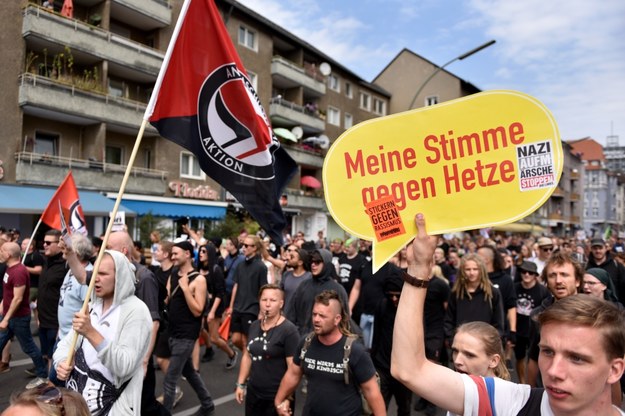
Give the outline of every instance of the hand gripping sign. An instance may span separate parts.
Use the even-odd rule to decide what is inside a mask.
[[[559,182],[563,166],[562,146],[556,122],[547,108],[535,98],[516,91],[499,90],[484,92],[429,107],[362,122],[348,130],[336,140],[325,158],[323,176],[326,203],[333,217],[342,228],[356,236],[373,241],[373,269],[377,270],[415,235],[414,214],[420,211],[426,215],[430,235],[487,227],[512,222],[527,216],[541,206],[550,196]]]

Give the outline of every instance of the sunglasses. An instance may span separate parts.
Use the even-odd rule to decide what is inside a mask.
[[[60,241],[45,241],[44,239],[43,244],[45,246],[47,246],[52,244],[56,244]]]
[[[44,385],[38,389],[38,395],[36,399],[38,401],[45,404],[52,404],[60,408],[61,412],[61,415],[65,415],[65,408],[63,402],[63,395],[61,390],[54,386],[50,386]]]
[[[549,252],[550,252],[554,250],[553,247],[544,247],[540,249],[542,250],[540,251]]]
[[[244,243],[240,245],[243,247],[246,248],[252,247],[256,247],[255,246],[254,244],[246,244]]]
[[[313,260],[312,259],[311,264],[315,264],[318,265],[323,263],[323,260]]]

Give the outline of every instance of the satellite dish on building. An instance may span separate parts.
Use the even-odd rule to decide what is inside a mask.
[[[295,126],[291,131],[298,140],[302,138],[303,134],[303,129],[299,126]]]
[[[317,142],[318,146],[323,149],[328,149],[330,144],[330,142],[329,138],[325,135],[320,135]]]
[[[329,63],[325,62],[324,62],[320,64],[319,69],[322,75],[327,76],[331,73],[331,67]]]

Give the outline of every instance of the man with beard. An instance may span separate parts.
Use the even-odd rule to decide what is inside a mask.
[[[306,250],[298,248],[294,245],[288,245],[286,252],[286,266],[289,268],[283,273],[280,285],[285,293],[284,303],[285,307],[284,312],[286,316],[290,311],[291,305],[290,301],[300,284],[306,280],[310,279],[312,276],[309,270],[309,255]]]
[[[529,358],[527,372],[527,383],[533,387],[537,387],[539,370],[538,365],[540,334],[539,329],[535,321],[536,317],[554,303],[569,296],[577,295],[580,291],[584,273],[580,264],[574,260],[568,255],[562,252],[554,252],[549,258],[546,263],[541,276],[542,281],[546,282],[548,288],[552,295],[552,297],[545,299],[542,304],[533,310],[531,314],[530,329],[530,339]]]
[[[314,298],[314,304],[312,312],[312,324],[315,331],[301,341],[295,356],[282,380],[274,401],[278,415],[284,416],[291,415],[290,402],[286,399],[295,389],[304,374],[308,379],[307,395],[303,414],[358,416],[362,414],[362,403],[358,388],[360,388],[374,415],[387,415],[384,403],[375,375],[375,368],[371,359],[361,344],[353,342],[346,361],[346,353],[350,348],[346,347],[349,337],[353,337],[349,331],[349,316],[337,293],[332,290],[324,290]]]

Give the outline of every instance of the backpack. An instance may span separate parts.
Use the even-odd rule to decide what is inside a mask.
[[[350,372],[349,360],[351,352],[351,348],[354,341],[358,339],[358,335],[347,335],[344,346],[343,366],[344,383],[349,386],[350,382],[349,376]],[[300,361],[303,362],[308,348],[309,348],[315,335],[314,331],[306,335],[304,343],[300,352]],[[373,414],[365,397],[359,385],[357,386],[362,402],[362,415],[371,415]],[[380,376],[376,370],[375,377],[379,388],[380,385]]]

